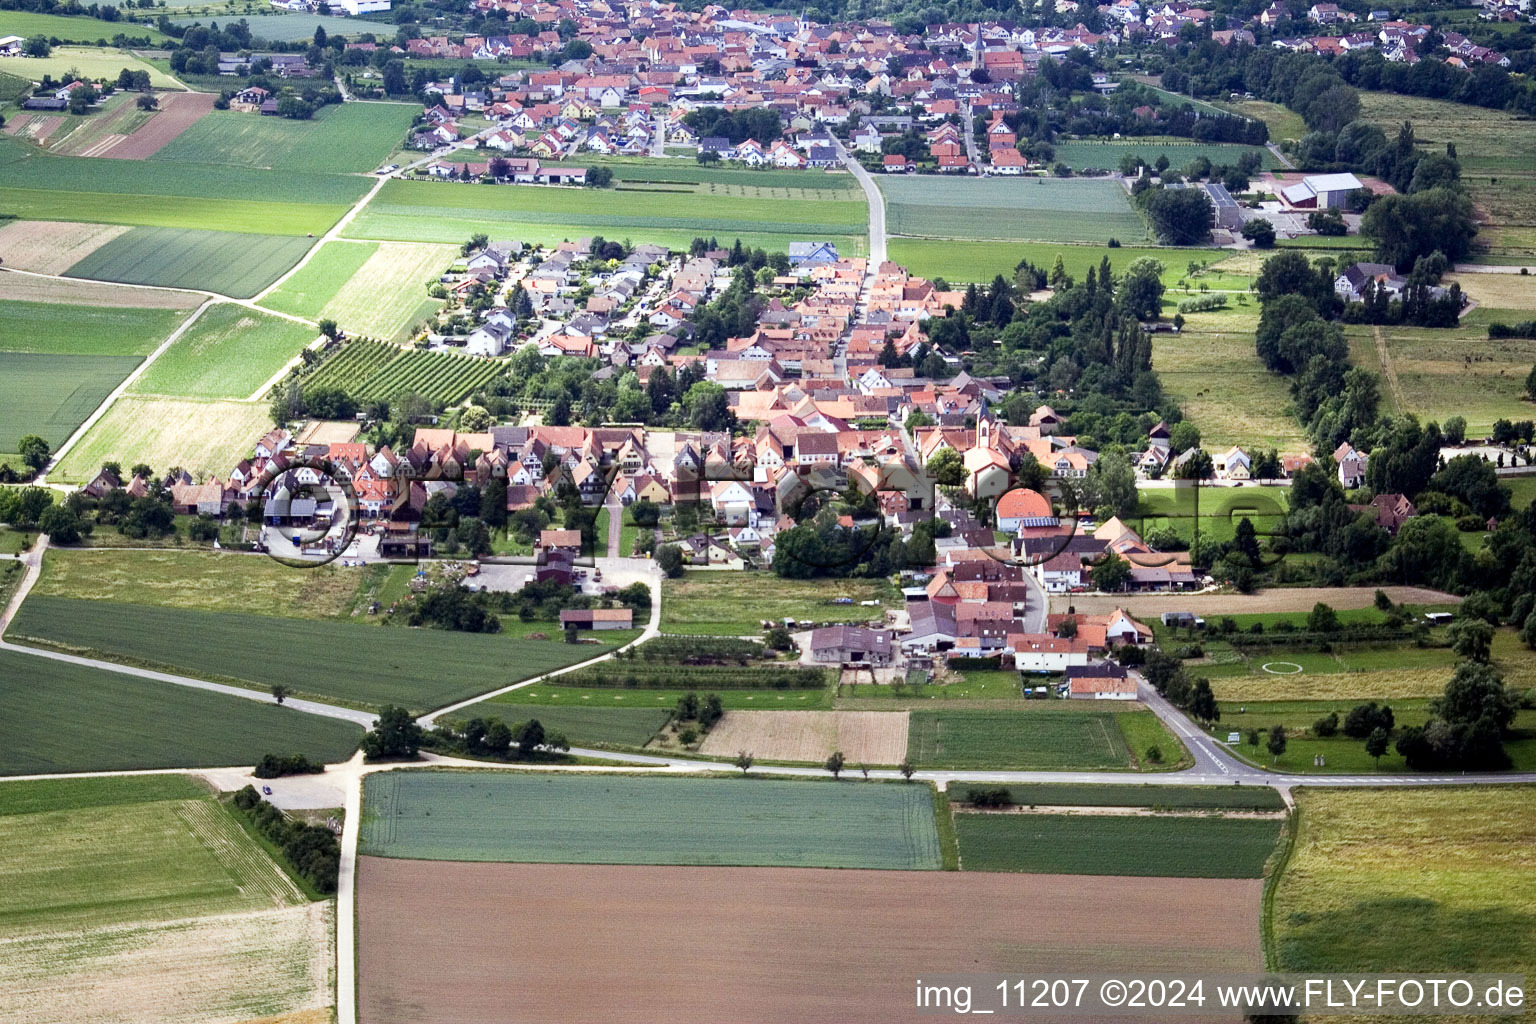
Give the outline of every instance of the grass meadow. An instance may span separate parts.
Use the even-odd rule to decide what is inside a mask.
[[[199,479],[215,473],[223,477],[272,425],[265,404],[233,401],[209,401],[123,394],[65,456],[50,477],[62,481],[84,483],[109,459],[126,467],[145,462],[160,471],[178,465]]]
[[[1090,769],[1125,769],[1131,765],[1126,741],[1116,720],[1123,714],[1151,714],[1147,712],[1114,712],[1054,707],[1037,710],[984,710],[980,709],[914,710],[910,716],[908,758],[923,768],[1011,768],[1049,770]]]
[[[1144,222],[1131,206],[1126,192],[1117,182],[1103,179],[957,179],[928,176],[882,176],[876,180],[886,199],[888,227],[892,234],[931,238],[1103,243],[1114,237],[1122,242],[1145,241],[1148,235]]]
[[[88,651],[108,659],[151,666],[264,690],[276,682],[287,686],[296,694],[371,709],[394,703],[419,713],[606,652],[608,645],[568,645],[559,641],[358,624],[33,595],[24,603],[10,630],[11,640],[23,637],[69,651]]]
[[[290,269],[314,243],[309,238],[284,235],[265,235],[165,227],[135,227],[103,244],[68,269],[68,276],[145,285],[205,290],[237,298],[250,298]]]
[[[286,173],[331,173],[373,171],[400,144],[417,110],[410,105],[388,103],[351,103],[322,107],[311,120],[303,121],[216,110],[206,115],[152,157],[154,163],[192,163],[276,170]],[[254,30],[268,19],[255,19]]]
[[[1536,972],[1536,786],[1483,786],[1474,788],[1299,790],[1297,835],[1292,853],[1274,888],[1272,914],[1274,967],[1283,971],[1375,972],[1478,971],[1524,973]]]
[[[701,235],[730,239],[740,236],[746,244],[767,245],[769,239],[844,238],[864,233],[867,210],[854,192],[846,199],[827,199],[787,203],[776,199],[696,194],[692,189],[676,192],[602,190],[532,186],[487,186],[390,180],[375,199],[345,229],[350,238],[458,243],[476,231],[543,244],[580,236],[635,237],[671,243]]]
[[[858,623],[881,620],[883,607],[863,607],[860,602],[875,599],[892,608],[901,606],[899,593],[884,580],[787,580],[750,573],[696,571],[663,581],[662,628],[667,633],[713,635],[741,635],[761,633],[763,620],[780,620],[787,617],[800,621]],[[852,604],[834,604],[830,601],[847,598]]]
[[[0,721],[0,774],[7,775],[254,764],[267,752],[301,753],[324,762],[342,761],[354,750],[363,730],[343,721],[298,713],[276,706],[20,653],[0,651],[0,695],[7,713]]]
[[[457,722],[476,717],[499,718],[510,726],[536,718],[547,732],[561,734],[575,746],[607,746],[644,747],[669,720],[678,695],[669,693],[671,700],[657,700],[654,707],[624,707],[583,705],[574,703],[533,705],[489,701],[472,706],[455,716]],[[651,694],[632,694],[630,703],[639,704],[647,701]]]
[[[427,287],[435,282],[458,254],[457,246],[393,242],[383,242],[355,274],[347,279],[320,311],[320,316],[334,319],[350,333],[387,339],[402,339],[412,324],[424,315],[424,310],[437,308],[442,303],[427,296]]]
[[[960,813],[955,818],[962,868],[968,871],[1001,871],[1033,873],[1224,878],[1259,878],[1283,827],[1280,820],[1242,818],[1124,815],[1067,815],[1024,813]]]
[[[1149,164],[1154,164],[1160,156],[1167,156],[1171,170],[1180,171],[1198,157],[1204,156],[1214,165],[1236,165],[1243,154],[1251,152],[1260,155],[1262,169],[1269,169],[1280,165],[1267,147],[1228,143],[1197,143],[1186,139],[1134,138],[1111,141],[1067,141],[1054,143],[1055,161],[1064,163],[1075,170],[1093,167],[1117,172],[1121,158],[1128,153],[1136,155]]]
[[[748,778],[673,778],[620,776],[398,771],[369,777],[365,782],[361,850],[365,855],[466,861],[938,869],[941,859],[929,785]]]
[[[214,399],[244,399],[252,395],[318,335],[313,328],[230,303],[218,303],[207,307],[197,321],[135,381],[131,391],[141,394]]]

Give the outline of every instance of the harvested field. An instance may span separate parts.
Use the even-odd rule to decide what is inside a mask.
[[[5,267],[53,275],[61,274],[95,250],[128,230],[127,226],[63,221],[53,222],[16,220],[0,226],[0,255]]]
[[[734,756],[739,750],[748,750],[761,760],[822,762],[835,751],[842,751],[849,765],[895,765],[903,759],[907,750],[909,716],[904,712],[852,711],[730,711],[709,731],[700,752],[715,756]]]
[[[1355,671],[1332,674],[1301,673],[1281,676],[1271,674],[1219,677],[1210,679],[1213,691],[1220,702],[1276,700],[1329,700],[1431,697],[1440,695],[1450,674],[1450,669],[1425,668],[1375,671]],[[1267,660],[1294,660],[1295,655],[1279,654]],[[1189,666],[1193,675],[1200,675],[1202,666],[1197,663]]]
[[[210,402],[124,394],[118,399],[63,459],[55,473],[59,480],[86,482],[106,460],[115,460],[128,467],[141,462],[157,467],[181,466],[198,479],[212,473],[225,474],[270,427],[271,419],[264,403]]]
[[[490,772],[392,772],[366,778],[360,851],[372,855],[411,859],[553,863],[741,865],[937,870],[941,862],[930,786],[919,784],[840,782],[824,779],[572,775]]]
[[[68,279],[46,278],[0,273],[0,300],[31,301],[109,307],[156,308],[192,310],[204,301],[202,296],[172,289],[127,287],[110,283]]]
[[[359,431],[356,422],[315,420],[310,422],[299,434],[297,442],[301,444],[323,444],[350,443]]]
[[[217,96],[211,93],[182,93],[160,96],[160,110],[152,115],[146,123],[124,139],[103,152],[94,155],[117,159],[143,160],[152,156],[174,140],[212,110]]]
[[[628,1019],[642,1006],[644,1018],[686,1024],[731,1020],[845,1024],[928,1020],[910,1010],[914,971],[1123,971],[1130,956],[1138,970],[1261,970],[1258,881],[942,873],[742,869],[453,864],[363,858],[359,866],[359,1017],[373,1024],[473,1024]],[[487,907],[516,907],[519,919],[543,921],[535,943]]]
[[[1176,594],[1140,596],[1094,596],[1074,595],[1055,599],[1060,606],[1051,610],[1064,612],[1069,602],[1082,614],[1106,614],[1118,607],[1137,617],[1155,617],[1166,611],[1189,610],[1201,616],[1310,611],[1317,602],[1324,602],[1339,610],[1373,607],[1375,588],[1313,588],[1273,588],[1258,594]],[[1461,598],[1423,587],[1387,586],[1382,588],[1394,602],[1413,605],[1435,605],[1460,604]]]

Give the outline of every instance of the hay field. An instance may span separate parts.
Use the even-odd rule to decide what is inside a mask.
[[[711,756],[734,756],[739,750],[748,750],[761,760],[823,762],[835,751],[842,751],[851,770],[856,765],[892,765],[900,763],[907,751],[909,715],[904,712],[853,711],[730,711],[708,732],[700,751]]]
[[[578,866],[433,863],[363,857],[359,866],[359,1016],[373,1024],[441,1024],[616,1020],[641,1015],[673,1024],[715,1024],[721,1020],[869,1024],[932,1020],[912,1013],[913,972],[923,969],[1005,972],[1044,972],[1137,970],[1261,970],[1258,881],[952,873]],[[486,907],[516,907],[520,918],[542,922],[536,943]]]
[[[127,467],[143,462],[160,471],[178,465],[199,478],[216,473],[223,477],[236,462],[249,453],[252,445],[272,426],[265,404],[228,401],[202,401],[126,394],[120,397],[67,454],[52,475],[63,481],[85,483],[107,460],[117,461]]]
[[[319,335],[315,328],[230,303],[217,303],[204,310],[195,323],[149,366],[130,388],[133,393],[195,398],[243,399],[251,396]]]
[[[1527,274],[1475,273],[1455,273],[1447,275],[1443,282],[1447,287],[1452,283],[1459,284],[1464,292],[1481,306],[1499,310],[1536,310],[1536,279]]]
[[[373,255],[383,243],[337,240],[323,244],[305,264],[279,286],[261,299],[259,304],[273,310],[310,318],[317,318],[322,310]]]
[[[1444,421],[1454,415],[1464,416],[1470,436],[1481,436],[1490,431],[1494,421],[1501,418],[1516,420],[1530,418],[1531,405],[1524,398],[1524,381],[1536,359],[1536,339],[1488,339],[1485,327],[1466,324],[1450,329],[1428,329],[1398,326],[1347,325],[1351,363],[1382,375],[1382,410],[1416,413],[1422,421]]]
[[[1299,822],[1294,851],[1274,890],[1275,967],[1285,971],[1389,971],[1536,972],[1536,788],[1528,786],[1486,786],[1477,788],[1301,790],[1297,793]]]
[[[126,50],[88,46],[55,46],[47,58],[27,58],[24,63],[25,73],[30,80],[37,81],[47,74],[57,80],[73,69],[89,79],[106,78],[115,80],[123,68],[149,72],[151,86],[158,89],[181,90],[168,74]],[[152,27],[116,23],[110,36],[104,36],[109,39],[118,32],[124,32],[130,36],[158,34]]]
[[[127,226],[87,223],[30,221],[16,220],[0,226],[0,258],[6,267],[52,275],[61,274],[95,250],[128,230]]]
[[[738,865],[936,870],[941,863],[931,790],[927,785],[755,777],[684,777],[548,774],[462,771],[428,772],[394,771],[366,778],[360,852],[373,856],[430,860],[610,864]]]
[[[131,1024],[218,1024],[330,1006],[331,903],[308,904],[291,880],[200,784],[180,775],[120,779],[7,783],[0,791],[0,863],[8,883],[0,893],[0,1019],[49,1024],[87,1020]]]
[[[347,332],[393,340],[403,335],[429,301],[427,289],[452,262],[458,252],[457,246],[393,242],[382,242],[360,267],[346,280],[321,310],[320,316],[336,320]]]

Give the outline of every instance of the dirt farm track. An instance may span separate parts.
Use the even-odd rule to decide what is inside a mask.
[[[362,857],[359,862],[359,1018],[367,1024],[513,1024],[519,1022],[665,1021],[669,1024],[775,1024],[875,1024],[928,1020],[911,1011],[915,978],[923,973],[1011,971],[1111,971],[1134,962],[1139,970],[1262,970],[1259,936],[1260,881],[809,869],[631,867],[433,862]]]

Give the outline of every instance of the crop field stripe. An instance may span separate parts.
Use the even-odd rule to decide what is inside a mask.
[[[970,871],[1011,871],[1039,873],[1225,878],[1259,878],[1279,836],[1282,822],[1276,819],[1017,813],[957,813],[956,819],[963,869]]]
[[[263,235],[164,227],[136,227],[99,247],[64,272],[66,276],[137,284],[200,289],[242,299],[254,296],[294,265],[314,243],[314,239],[282,235]]]
[[[290,878],[258,847],[243,832],[226,811],[209,800],[184,801],[176,807],[177,815],[188,828],[233,875],[243,892],[253,892],[263,895],[278,907],[295,904],[303,901],[303,895]]]

